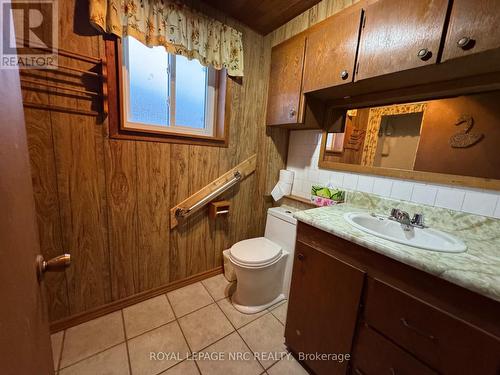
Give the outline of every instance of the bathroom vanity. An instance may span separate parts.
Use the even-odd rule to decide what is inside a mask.
[[[500,370],[500,260],[498,242],[498,221],[464,214],[446,229],[464,240],[468,247],[466,252],[459,254],[448,254],[419,249],[385,240],[362,232],[348,224],[343,218],[345,213],[362,209],[352,205],[341,205],[304,211],[294,214],[299,221],[285,336],[287,346],[305,366],[317,374],[464,374],[498,374]],[[339,359],[348,352],[350,360],[334,360],[332,356],[321,359],[311,354],[337,354]],[[439,213],[449,219],[455,219],[452,212],[444,210]],[[362,210],[376,209],[373,205]],[[438,223],[439,219],[429,220]]]

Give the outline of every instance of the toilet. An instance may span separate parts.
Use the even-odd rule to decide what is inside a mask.
[[[278,302],[287,298],[289,293],[295,243],[297,222],[293,215],[293,208],[283,207],[268,208],[265,232],[264,237],[253,238],[241,241],[233,245],[229,252],[229,259],[236,275],[237,284],[236,289],[231,298],[233,306],[239,311],[246,314],[252,314],[257,313]]]

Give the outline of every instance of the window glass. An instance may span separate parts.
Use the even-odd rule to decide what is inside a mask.
[[[128,117],[128,121],[156,125],[168,126],[169,120],[168,106],[169,102],[169,83],[168,65],[169,63],[168,54],[163,46],[149,48],[132,37],[128,37],[128,56],[124,56],[128,64],[129,100]]]
[[[175,56],[176,60],[175,91],[175,124],[178,126],[187,126],[200,129],[205,128],[206,98],[208,69],[200,64],[197,60],[189,60],[182,56]]]

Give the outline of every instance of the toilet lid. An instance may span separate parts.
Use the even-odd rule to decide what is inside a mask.
[[[282,248],[275,243],[264,237],[259,237],[241,241],[232,246],[230,250],[230,256],[236,261],[240,263],[255,266],[266,264],[272,262],[280,257],[282,253]]]

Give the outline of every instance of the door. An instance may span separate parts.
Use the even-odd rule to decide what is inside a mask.
[[[296,246],[285,334],[285,343],[295,353],[304,353],[345,354],[350,353],[358,312],[365,273],[335,258],[298,241]],[[304,360],[305,364],[318,375],[346,374],[348,360],[316,360],[311,358]]]
[[[360,5],[355,5],[331,17],[317,28],[307,39],[306,54],[304,72],[304,82],[303,86],[304,92],[308,92],[351,82],[353,81],[356,54],[362,13],[362,9]]]
[[[448,4],[448,0],[415,0],[411,1],[391,0],[381,0],[370,5],[366,9],[361,34],[356,81],[364,79],[419,67],[436,63],[443,32]]]
[[[19,71],[0,69],[0,205],[1,209],[0,222],[0,350],[0,373],[4,375],[44,375],[54,373],[53,366],[46,309],[36,271],[36,257],[39,252],[33,193],[25,128],[19,77]]]
[[[305,46],[306,41],[304,35],[299,35],[273,47],[271,55],[271,67],[269,85],[267,109],[267,116],[266,125],[296,124],[302,122],[303,112],[302,107],[303,103],[302,86],[302,80]]]
[[[500,48],[500,29],[498,26],[500,23],[500,1],[496,0],[454,0],[452,6],[450,20],[442,59],[443,61],[493,49]]]

